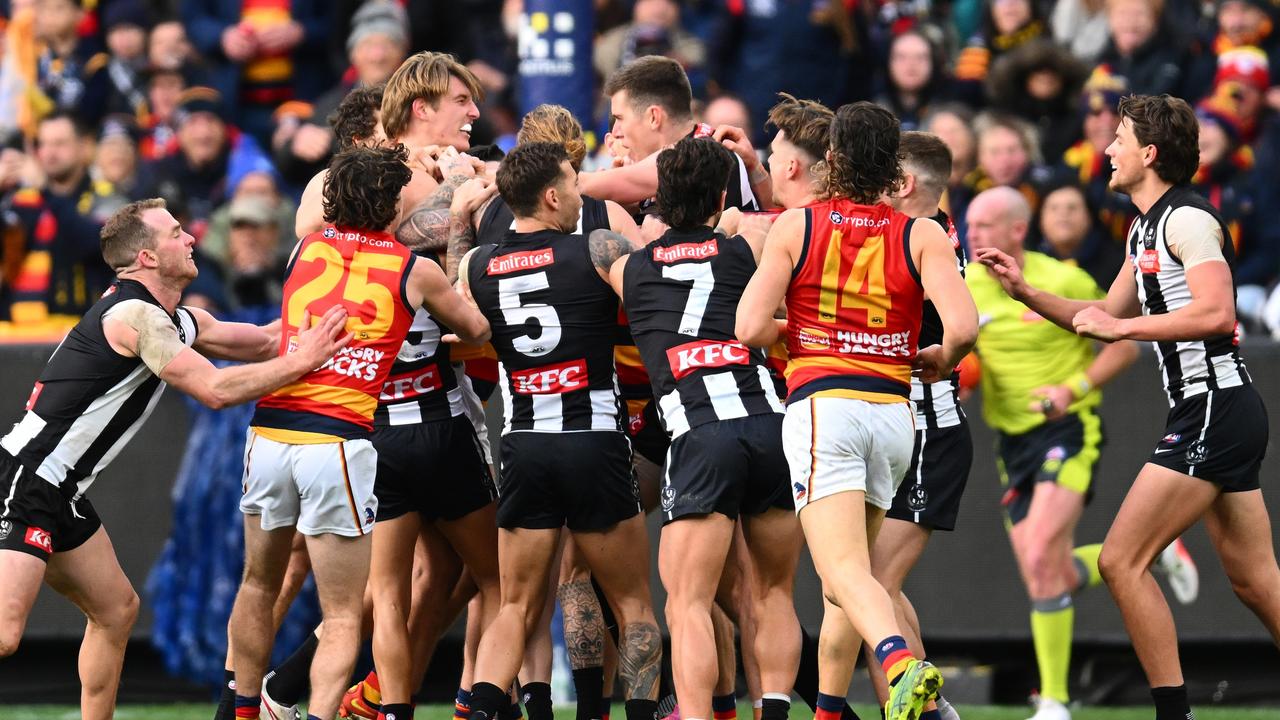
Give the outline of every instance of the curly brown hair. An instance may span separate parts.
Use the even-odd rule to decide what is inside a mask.
[[[828,148],[828,167],[827,184],[832,195],[847,197],[858,204],[875,204],[884,194],[894,192],[901,186],[903,175],[899,150],[900,138],[900,125],[898,119],[889,111],[870,102],[861,101],[840,107],[832,123]]]
[[[385,85],[380,83],[355,89],[346,95],[335,110],[327,119],[336,136],[339,152],[371,137],[374,133],[381,107]]]
[[[405,146],[398,144],[393,147],[373,147],[355,146],[338,153],[331,162],[323,188],[323,208],[325,221],[341,227],[363,230],[384,230],[397,218],[401,190],[410,180],[412,173],[407,164],[408,154]]]
[[[1160,96],[1142,95],[1129,95],[1119,100],[1118,113],[1122,121],[1128,118],[1139,145],[1154,145],[1158,151],[1152,168],[1162,180],[1174,185],[1189,182],[1199,167],[1199,125],[1194,112],[1185,100],[1165,94]]]
[[[667,224],[676,230],[688,230],[704,223],[722,209],[722,199],[734,162],[734,155],[720,143],[708,138],[685,137],[672,147],[662,151],[657,157],[658,187],[656,199],[658,213]]]
[[[516,138],[518,144],[533,142],[556,142],[564,145],[571,164],[576,171],[580,169],[587,152],[587,148],[581,125],[569,110],[560,105],[548,104],[541,104],[528,112],[524,117]]]

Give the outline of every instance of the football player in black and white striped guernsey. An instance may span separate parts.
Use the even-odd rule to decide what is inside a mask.
[[[543,611],[550,566],[556,556],[561,526],[567,526],[618,616],[623,638],[619,650],[629,720],[653,720],[662,647],[649,595],[647,538],[632,479],[630,445],[622,428],[613,347],[618,302],[606,279],[612,263],[634,248],[627,240],[595,232],[585,242],[575,234],[582,203],[576,175],[562,143],[534,142],[516,147],[504,160],[496,176],[499,192],[516,217],[516,225],[499,244],[477,247],[463,257],[459,270],[460,286],[494,325],[493,345],[499,359],[505,418],[500,454],[498,514],[502,608],[481,639],[475,664],[471,717],[488,720],[505,704],[506,690],[515,678],[528,633]]]
[[[294,381],[325,362],[351,339],[342,332],[347,314],[334,308],[308,332],[302,332],[296,352],[275,359],[279,333],[251,325],[219,322],[203,310],[178,305],[182,292],[198,274],[190,252],[196,242],[167,211],[163,199],[149,199],[125,205],[110,218],[101,231],[102,255],[119,279],[86,314],[54,352],[29,398],[24,417],[0,442],[0,587],[6,589],[0,607],[0,658],[15,653],[42,580],[75,603],[88,618],[80,652],[81,712],[84,719],[101,720],[112,717],[126,645],[139,605],[138,597],[118,564],[113,545],[84,492],[139,431],[169,383],[214,409],[243,403]],[[204,356],[262,362],[217,369]]]
[[[1111,188],[1130,195],[1140,214],[1128,233],[1128,261],[1102,302],[1069,301],[1029,287],[1006,255],[983,251],[977,258],[994,269],[1008,293],[1049,319],[1080,334],[1110,342],[1123,338],[1153,342],[1171,406],[1163,436],[1132,486],[1104,542],[1099,567],[1118,605],[1152,690],[1158,720],[1184,720],[1192,716],[1181,671],[1173,615],[1148,570],[1161,550],[1202,517],[1235,591],[1280,644],[1280,573],[1272,546],[1270,522],[1259,486],[1259,470],[1268,440],[1268,415],[1239,355],[1233,272],[1234,252],[1230,232],[1214,208],[1187,185],[1198,165],[1198,124],[1192,109],[1183,100],[1164,96],[1130,96],[1119,102],[1120,127],[1107,153],[1114,169]]]
[[[789,698],[799,659],[799,629],[791,593],[801,544],[781,436],[782,410],[761,349],[746,347],[733,336],[737,302],[755,270],[765,233],[757,232],[752,243],[740,236],[728,237],[714,229],[724,207],[724,186],[734,162],[732,153],[713,139],[685,138],[658,156],[658,212],[671,229],[648,245],[613,264],[610,282],[621,296],[666,430],[672,438],[666,457],[661,503],[664,522],[659,558],[660,574],[667,591],[675,686],[682,718],[710,720],[718,671],[712,608],[740,515],[754,571],[757,660],[765,698]],[[778,720],[772,704],[766,704],[764,718]]]

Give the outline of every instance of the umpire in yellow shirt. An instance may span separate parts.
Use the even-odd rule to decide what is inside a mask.
[[[1006,491],[1002,500],[1012,546],[1032,604],[1031,628],[1040,674],[1040,701],[1032,720],[1069,720],[1067,684],[1074,617],[1072,594],[1101,581],[1096,567],[1101,544],[1074,547],[1074,530],[1092,491],[1093,472],[1104,440],[1100,420],[1094,411],[1101,401],[1100,388],[1137,359],[1138,347],[1132,342],[1111,343],[1095,354],[1094,342],[1062,329],[1007,296],[987,269],[980,265],[967,274],[967,282],[979,312],[978,352],[981,362],[982,416],[997,435],[998,465]],[[1023,250],[1032,211],[1022,195],[1010,187],[995,187],[976,196],[967,209],[968,241],[972,252],[992,246],[1016,258],[1030,284],[1073,299],[1101,299],[1105,294],[1085,271],[1037,252]]]

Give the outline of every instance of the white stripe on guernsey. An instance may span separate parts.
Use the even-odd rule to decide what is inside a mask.
[[[757,370],[761,387],[770,406],[777,413],[785,413],[785,408],[777,396],[774,387],[772,378],[767,368],[762,365],[758,365]]]
[[[529,395],[532,401],[533,423],[532,430],[545,432],[550,431],[560,431],[564,429],[563,416],[563,397],[559,394]]]
[[[416,402],[406,402],[386,406],[389,426],[400,426],[422,424],[422,417],[420,405]]]
[[[725,420],[744,417],[749,414],[741,398],[737,381],[732,370],[704,375],[703,381],[718,420]]]
[[[615,392],[611,389],[589,391],[591,406],[591,430],[616,430],[618,426],[617,419],[617,405]]]
[[[93,400],[81,415],[69,427],[35,472],[49,482],[60,483],[65,479],[68,470],[73,468],[90,446],[99,439],[102,432],[120,410],[124,403],[152,373],[145,364],[139,363],[138,367],[113,387]],[[140,416],[145,419],[147,412]]]
[[[689,427],[684,407],[681,401],[678,389],[674,389],[659,399],[659,405],[665,425],[673,439],[688,431]]]
[[[742,158],[735,154],[739,169],[739,179],[741,196],[744,208],[750,202],[755,202],[757,207],[759,207],[750,183],[749,174]]]
[[[1203,449],[1203,442],[1206,436],[1211,420],[1211,414],[1213,391],[1206,392],[1206,410],[1201,432],[1197,442],[1201,449]],[[1194,477],[1195,469],[1195,464],[1190,464],[1187,475]]]
[[[31,411],[27,411],[22,418],[19,423],[15,424],[14,428],[0,440],[0,446],[10,454],[16,457],[21,450],[37,435],[41,432],[46,425],[46,421]]]
[[[116,457],[139,431],[158,403],[167,385],[161,382],[153,393],[145,409],[132,424],[117,440],[103,456],[94,468],[91,475],[81,480],[77,485],[78,490],[72,501],[73,503],[80,498],[96,478],[99,473]]]
[[[498,367],[498,386],[501,392],[504,410],[502,435],[508,434],[511,430],[512,417],[514,412],[508,377],[503,363],[499,362]]]

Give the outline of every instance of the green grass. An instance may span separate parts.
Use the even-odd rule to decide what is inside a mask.
[[[214,705],[196,704],[176,704],[172,705],[126,705],[119,708],[115,716],[116,720],[210,720],[213,715]],[[11,705],[0,709],[0,718],[18,720],[75,720],[79,718],[78,708],[62,705],[39,705],[17,706]],[[1208,708],[1196,708],[1196,720],[1277,720],[1280,716],[1280,709]],[[1151,720],[1155,711],[1145,707],[1125,708],[1084,708],[1073,713],[1073,720]],[[964,720],[1025,720],[1031,713],[1028,707],[960,706],[960,711]],[[452,715],[453,705],[440,704],[420,708],[416,715],[417,720],[448,720]],[[880,716],[874,707],[860,705],[855,708],[864,720],[874,720]],[[802,706],[793,710],[792,716],[798,720],[812,717]],[[751,718],[749,706],[744,705],[739,707],[739,717]],[[568,708],[562,708],[556,716],[568,719],[572,714]]]

